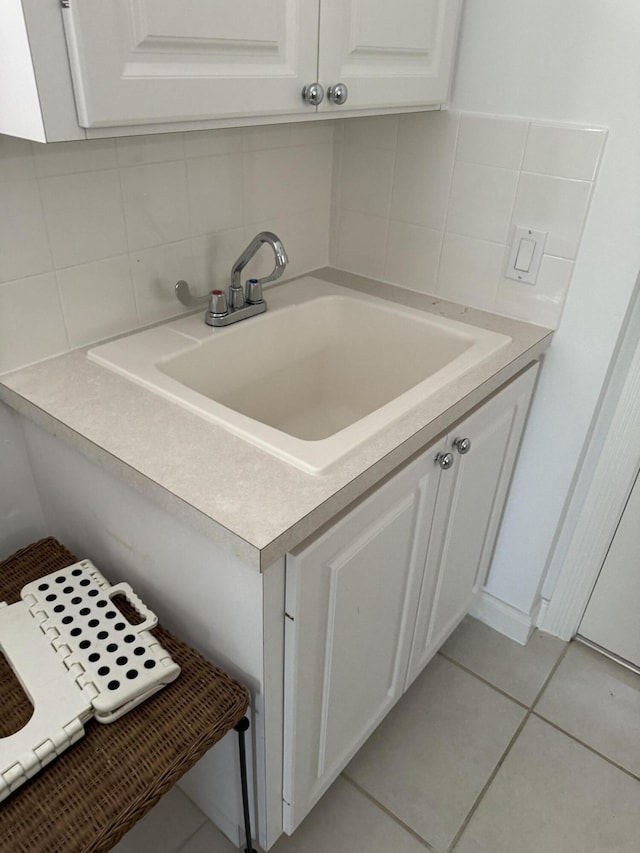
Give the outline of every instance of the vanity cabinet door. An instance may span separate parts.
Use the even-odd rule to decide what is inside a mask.
[[[434,516],[418,610],[406,685],[413,681],[468,611],[476,594],[481,590],[487,574],[538,369],[538,364],[532,366],[463,421],[447,438],[447,450],[454,455],[454,465],[442,474]],[[468,448],[459,442],[468,439]]]
[[[300,113],[305,108],[300,95],[303,85],[316,80],[317,60],[318,0],[195,0],[70,0],[63,12],[80,125],[86,128],[253,115]]]
[[[286,559],[284,772],[284,830],[292,832],[402,694],[426,552],[426,546],[440,472],[429,456],[428,465],[424,456],[401,471],[303,551]]]
[[[408,107],[440,104],[447,102],[460,6],[459,0],[397,0],[393,3],[385,3],[380,0],[321,0],[319,64],[318,79],[327,91],[333,84],[342,83],[347,86],[348,96],[343,106],[338,106],[327,97],[319,107],[320,112],[361,108]]]

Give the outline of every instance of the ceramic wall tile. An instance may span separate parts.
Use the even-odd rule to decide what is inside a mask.
[[[184,134],[185,153],[188,158],[219,155],[239,152],[242,148],[244,136],[246,132],[241,129],[231,128],[225,128],[216,130],[193,131]]]
[[[69,346],[55,275],[51,272],[0,284],[0,373],[64,352]]]
[[[392,194],[391,219],[411,223],[438,230],[443,229],[446,216],[453,166],[453,160],[434,166],[424,155],[398,151],[396,159]]]
[[[504,248],[498,244],[446,233],[444,239],[437,288],[437,293],[448,300],[480,308],[493,306],[496,294],[503,261]]]
[[[35,178],[35,164],[32,143],[27,140],[20,139],[0,134],[0,184],[6,181],[11,182]]]
[[[388,223],[386,219],[352,211],[342,211],[340,219],[340,231],[338,239],[337,264],[339,268],[380,279],[384,271],[386,239]]]
[[[118,170],[104,170],[102,171],[78,173],[41,179],[40,186],[44,210],[55,266],[59,268],[78,264],[126,252],[127,246],[124,224],[124,214]]]
[[[538,278],[535,286],[524,284],[502,277],[499,282],[495,302],[495,310],[500,313],[548,327],[555,328],[558,324],[572,275],[574,263],[568,259],[544,255],[542,260]]]
[[[237,258],[247,243],[244,226],[240,226],[201,236],[191,239],[191,245],[193,260],[193,280],[189,280],[194,295],[204,295],[212,289],[225,287],[229,284],[231,268]]]
[[[117,166],[115,143],[112,138],[102,140],[82,140],[40,145],[34,143],[33,150],[37,174],[41,177],[45,177],[95,171],[103,169],[113,169]]]
[[[399,123],[399,116],[395,115],[375,116],[350,119],[343,122],[345,143],[361,147],[370,147],[381,148],[394,151],[396,147]]]
[[[172,161],[125,168],[121,169],[121,180],[129,248],[133,250],[144,248],[182,239],[189,236],[189,209],[186,168],[184,161]]]
[[[446,228],[448,232],[505,244],[507,238],[515,198],[519,175],[517,171],[470,163],[458,162],[455,167],[449,201]]]
[[[399,117],[397,151],[425,157],[432,162],[437,162],[441,165],[453,161],[457,139],[460,117],[458,113],[443,111],[433,111],[403,114]]]
[[[432,293],[436,291],[438,270],[443,237],[442,232],[406,223],[390,221],[384,273],[385,280],[396,283],[404,287],[424,293]]]
[[[592,181],[595,178],[607,135],[605,130],[599,129],[560,126],[532,123],[529,132],[523,166],[525,171],[560,177]]]
[[[576,257],[587,213],[591,193],[592,183],[585,181],[571,180],[527,173],[521,173],[512,219],[513,224],[548,232],[545,252],[552,255],[572,259]]]
[[[57,271],[57,276],[70,343],[72,347],[82,346],[132,329],[139,325],[130,271],[129,256],[125,254]]]
[[[242,196],[243,176],[242,154],[237,153],[191,159],[187,160],[187,173],[191,226],[191,232],[193,236],[226,229],[243,224],[243,200]]]
[[[0,282],[7,281],[44,272],[52,268],[52,259],[38,185],[35,180],[0,182]]]
[[[372,155],[364,155],[365,142],[393,155],[394,124],[391,116],[342,121],[344,143],[337,142],[332,205],[332,261],[338,265],[349,251],[340,224],[347,209],[388,218],[388,236],[384,260],[385,280],[410,288],[417,279],[435,292],[464,303],[554,327],[558,325],[587,214],[593,186],[606,136],[606,130],[565,126],[519,118],[444,112],[406,114],[398,117],[389,217],[383,211],[388,182],[386,168],[374,168]],[[538,281],[533,287],[502,278],[516,224],[549,232]],[[380,267],[377,259],[358,270],[355,251],[349,255],[351,272]],[[435,237],[443,232],[442,252],[434,274]],[[350,142],[358,141],[358,149],[351,150]],[[421,240],[427,233],[434,239]]]
[[[282,278],[292,278],[319,268],[326,265],[328,256],[329,226],[329,209],[320,207],[287,216],[278,217],[245,226],[243,245],[248,243],[259,230],[272,230],[280,237],[287,252],[289,261]],[[243,274],[243,279],[251,277],[262,277],[271,273],[274,267],[273,251],[267,246],[263,246],[256,256],[254,261],[247,265]]]
[[[332,145],[316,145],[260,150],[244,154],[244,195],[245,223],[259,222],[269,218],[290,215],[317,207],[329,207],[331,191],[331,171]]]
[[[393,182],[394,152],[380,148],[363,147],[346,144],[343,150],[341,204],[344,209],[358,211],[378,216],[388,216]]]
[[[526,120],[512,119],[503,119],[494,117],[471,115],[462,115],[455,159],[465,162],[516,170],[521,168],[529,124]]]
[[[183,160],[185,154],[184,137],[183,133],[172,133],[170,134],[146,135],[134,137],[123,137],[116,140],[117,159],[119,165],[124,167],[175,160]]]
[[[188,310],[178,302],[174,290],[176,282],[183,279],[188,281],[193,291],[193,262],[191,242],[186,240],[136,251],[130,254],[130,264],[136,304],[141,323],[146,324],[157,322],[182,313]]]

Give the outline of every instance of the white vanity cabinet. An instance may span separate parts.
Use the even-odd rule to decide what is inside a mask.
[[[284,769],[284,830],[292,832],[468,611],[474,597],[484,583],[538,367],[532,366],[463,420],[454,430],[380,487],[305,548],[286,560]]]
[[[320,113],[330,116],[437,106],[447,100],[461,0],[398,0],[394,5],[375,0],[273,0],[269,3],[250,0],[74,0],[7,0],[0,45],[0,78],[4,80],[0,132],[46,141],[305,119]],[[303,87],[317,82],[327,91],[338,82],[347,86],[348,98],[343,104],[327,97],[317,106],[302,99]]]

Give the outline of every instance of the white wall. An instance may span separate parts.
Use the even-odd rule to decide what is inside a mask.
[[[458,109],[608,126],[610,134],[562,320],[541,379],[494,562],[489,588],[526,613],[533,605],[562,509],[640,266],[640,157],[637,150],[640,137],[640,66],[637,60],[640,41],[640,5],[634,0],[603,4],[600,0],[539,0],[533,5],[520,0],[466,0],[453,105]],[[544,592],[549,596],[557,579],[549,577]]]

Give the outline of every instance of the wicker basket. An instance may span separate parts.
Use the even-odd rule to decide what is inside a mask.
[[[109,850],[160,799],[197,760],[240,721],[249,705],[246,689],[159,625],[152,632],[183,670],[178,679],[115,723],[103,726],[92,720],[87,724],[85,736],[0,805],[0,850],[4,853],[59,853]],[[51,537],[20,550],[0,564],[0,599],[10,603],[19,600],[22,587],[32,580],[75,563],[79,559]],[[32,709],[4,657],[0,654],[0,737],[18,731],[30,718]]]

